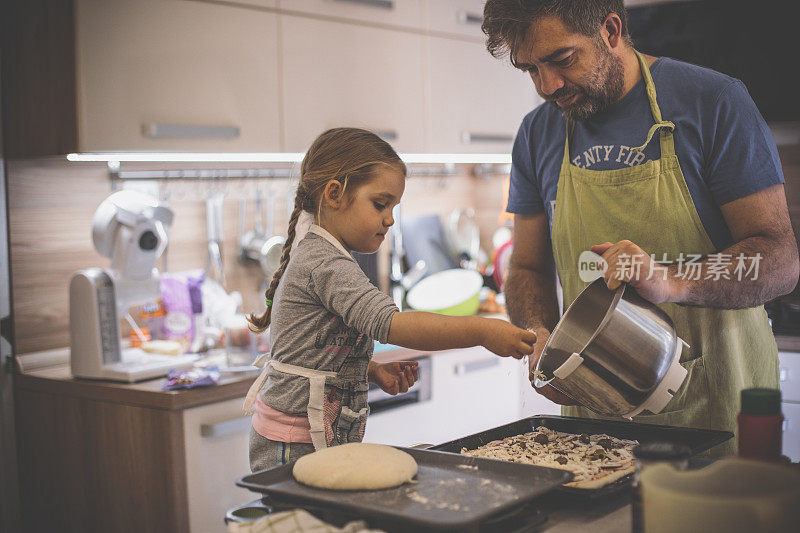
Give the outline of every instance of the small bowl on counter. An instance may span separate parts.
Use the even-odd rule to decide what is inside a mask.
[[[407,296],[408,305],[415,310],[454,316],[466,316],[476,314],[480,305],[480,291],[483,285],[483,277],[477,271],[464,269],[449,269],[428,276],[412,287]]]

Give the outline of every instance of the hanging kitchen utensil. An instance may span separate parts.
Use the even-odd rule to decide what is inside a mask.
[[[456,268],[458,263],[450,252],[442,223],[438,215],[434,214],[429,215],[403,216],[399,223],[402,242],[402,248],[405,261],[409,266],[414,265],[421,260],[427,265],[426,276],[445,270]],[[397,276],[398,282],[401,275],[398,263]]]
[[[220,284],[225,285],[225,280],[222,251],[223,247],[223,210],[224,192],[219,190],[209,190],[206,202],[206,215],[208,246],[208,257],[205,271],[207,278],[217,280]]]
[[[462,268],[476,269],[478,265],[480,257],[480,236],[479,229],[475,220],[475,214],[472,208],[463,209],[459,208],[451,212],[448,220],[447,231],[446,233],[451,252],[458,261]]]
[[[279,267],[285,238],[274,234],[274,197],[268,190],[266,205],[266,232],[264,226],[264,211],[261,191],[257,191],[255,202],[255,226],[253,230],[249,231],[242,236],[240,242],[240,257],[243,262],[251,261],[258,262],[268,282]]]

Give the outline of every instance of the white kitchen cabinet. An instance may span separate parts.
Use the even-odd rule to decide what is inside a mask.
[[[249,447],[248,438],[251,424],[249,416],[242,417],[242,405],[244,397],[183,410],[189,524],[191,533],[226,532],[223,519],[227,510],[255,498],[254,494],[247,490],[235,486],[235,479],[250,473],[248,454]]]
[[[446,414],[447,420],[443,425],[442,431],[447,433],[448,440],[512,422],[519,419],[519,406],[521,402],[521,391],[519,377],[523,365],[521,361],[511,358],[500,358],[482,347],[474,347],[469,349],[457,350],[433,358],[433,403]]]
[[[800,352],[779,352],[779,372],[780,388],[782,395],[782,400],[785,401],[800,403]]]
[[[439,352],[431,355],[431,400],[381,412],[369,417],[364,441],[401,445],[410,445],[422,443],[438,444],[517,420],[519,416],[521,362],[510,358],[500,358],[481,347]]]
[[[780,388],[783,402],[781,407],[784,418],[783,429],[783,454],[789,457],[795,462],[800,461],[800,352],[780,351],[779,356],[779,372]]]
[[[788,457],[794,462],[800,461],[800,403],[789,403],[785,402],[781,404],[784,418],[783,429],[782,454]]]
[[[372,414],[368,418],[363,441],[407,447],[425,443],[430,444],[438,443],[439,433],[439,427],[442,423],[442,413],[433,408],[433,404],[429,401],[422,402],[389,409]]]
[[[524,363],[525,370],[520,372],[520,379],[521,399],[519,415],[520,419],[536,415],[561,415],[561,406],[553,402],[537,392],[528,379],[527,360]]]
[[[425,3],[426,26],[429,31],[450,33],[457,34],[483,40],[484,36],[481,30],[481,25],[483,21],[483,7],[486,0],[436,0]]]
[[[492,58],[483,44],[430,36],[427,38],[428,48],[428,79],[430,99],[429,127],[431,140],[429,148],[430,152],[461,153],[506,153],[510,151],[514,137],[524,116],[542,101],[535,91],[533,83],[528,76],[512,67],[508,62]]]
[[[228,4],[245,6],[246,7],[269,8],[276,9],[278,5],[278,0],[223,0]],[[193,1],[210,2],[214,2],[219,0],[191,0]]]
[[[263,11],[202,2],[181,0],[78,0],[76,7],[76,33],[79,148],[84,151],[117,150],[260,151],[280,151],[277,14]]]
[[[289,151],[304,151],[318,134],[327,129],[340,126],[358,126],[375,131],[401,152],[419,152],[423,150],[424,108],[422,36],[404,32],[285,15],[282,19],[282,48],[284,55],[282,63],[285,149]]]
[[[423,4],[431,3],[424,0],[279,0],[280,9],[287,12],[296,11],[296,12],[341,19],[345,19],[359,22],[421,29],[423,25]]]

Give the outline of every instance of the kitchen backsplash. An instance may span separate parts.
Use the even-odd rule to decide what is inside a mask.
[[[9,215],[13,298],[17,354],[68,346],[68,284],[73,271],[94,266],[108,266],[109,261],[94,250],[91,240],[91,226],[95,208],[113,191],[105,163],[69,163],[59,158],[8,161]],[[237,260],[238,212],[240,198],[248,198],[245,228],[253,227],[253,200],[257,188],[276,192],[274,229],[285,235],[287,216],[286,191],[289,187],[289,179],[270,180],[178,181],[160,182],[161,193],[166,195],[175,214],[166,260],[169,272],[205,267],[207,258],[205,200],[210,189],[222,189],[226,195],[224,206],[224,263],[228,289],[242,292],[245,312],[262,310],[261,271],[256,264],[243,265]],[[483,250],[491,251],[491,238],[502,210],[505,175],[473,177],[466,165],[461,175],[441,176],[413,176],[408,180],[403,200],[403,214],[410,215],[437,213],[444,221],[453,209],[473,206],[480,231]],[[786,146],[780,148],[788,198],[795,234],[800,237],[800,146]],[[385,274],[388,268],[388,241],[379,252],[379,271]]]
[[[68,320],[68,283],[76,270],[97,266],[109,266],[109,260],[95,251],[91,238],[92,219],[96,208],[112,191],[107,166],[103,163],[69,163],[59,158],[8,161],[9,214],[13,301],[17,353],[21,354],[69,345]],[[176,217],[169,231],[169,245],[166,255],[167,269],[172,272],[205,267],[207,259],[205,201],[210,190],[222,190],[225,194],[223,227],[225,236],[223,255],[227,291],[240,290],[244,301],[243,312],[263,310],[262,273],[257,264],[244,265],[237,260],[238,249],[239,198],[248,199],[245,229],[251,229],[254,223],[254,198],[258,188],[275,193],[275,232],[285,235],[288,206],[285,193],[291,185],[288,179],[269,180],[163,181],[159,184],[161,196],[168,198]],[[490,253],[491,239],[503,207],[503,187],[507,175],[472,177],[469,166],[463,166],[461,175],[437,176],[413,176],[408,180],[402,204],[404,215],[437,213],[445,221],[453,209],[474,207],[484,249]],[[379,252],[379,271],[388,272],[388,241]]]

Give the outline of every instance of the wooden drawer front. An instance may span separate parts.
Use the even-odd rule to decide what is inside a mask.
[[[783,401],[800,402],[800,352],[779,352],[779,371],[780,387],[782,394]]]
[[[422,29],[423,25],[423,0],[280,0],[279,5],[283,11],[294,11],[360,22]]]
[[[235,486],[235,479],[249,473],[249,439],[250,417],[242,417],[243,397],[185,410],[183,419],[184,423],[189,523],[191,532],[216,532],[223,533],[226,529],[223,522],[226,510],[254,499],[254,495],[248,491]]]

